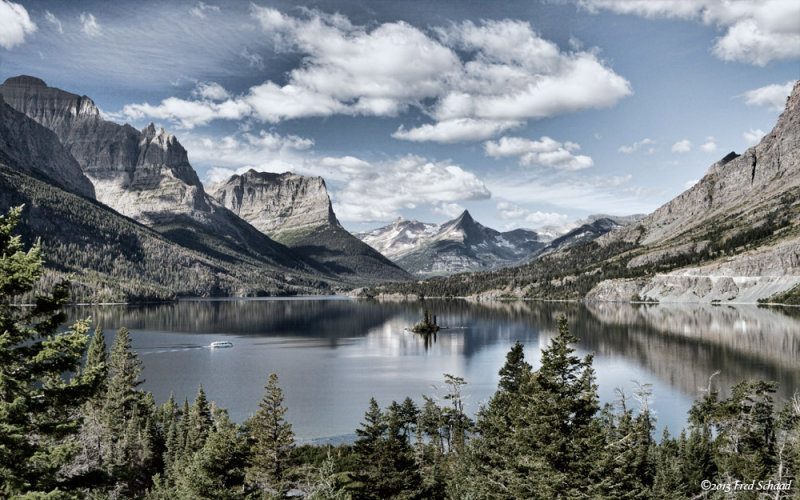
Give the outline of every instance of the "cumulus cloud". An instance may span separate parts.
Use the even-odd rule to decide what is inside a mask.
[[[79,19],[81,26],[81,31],[89,37],[93,38],[98,36],[102,33],[102,29],[100,25],[97,21],[95,17],[92,13],[80,13]]]
[[[232,119],[240,119],[250,115],[251,109],[247,104],[238,100],[228,100],[221,102],[215,102],[209,99],[199,100],[184,100],[172,97],[164,100],[157,107],[149,104],[131,104],[124,107],[122,112],[124,116],[130,119],[142,119],[146,117],[169,121],[175,123],[179,128],[191,129],[198,125],[204,125],[215,119],[221,118]]]
[[[506,224],[506,228],[518,227],[523,223],[527,223],[535,227],[550,225],[560,225],[565,223],[569,217],[565,214],[561,214],[553,212],[530,211],[512,203],[502,201],[495,205],[501,219],[515,221],[510,224]]]
[[[249,115],[263,121],[276,122],[287,119],[338,114],[377,116],[396,116],[412,107],[420,110],[433,121],[413,128],[401,127],[393,134],[395,138],[414,141],[454,142],[485,139],[522,125],[528,120],[584,110],[612,106],[632,92],[629,82],[611,69],[592,51],[565,52],[533,31],[529,23],[509,20],[499,21],[466,22],[424,31],[405,22],[392,22],[371,26],[358,26],[342,15],[308,11],[293,17],[271,8],[251,5],[252,16],[273,43],[275,50],[302,54],[300,64],[286,74],[285,82],[267,81],[230,100],[250,107]],[[252,65],[264,64],[259,55],[244,50],[241,55]],[[163,104],[137,108],[162,116],[167,112]]]
[[[592,167],[594,163],[591,157],[583,155],[576,155],[572,153],[581,147],[573,142],[561,143],[543,135],[539,141],[535,141],[517,137],[502,137],[498,142],[488,141],[483,145],[486,155],[496,158],[507,157],[519,157],[519,164],[524,166],[537,165],[558,170],[577,170]]]
[[[701,151],[709,153],[717,150],[717,145],[713,136],[708,136],[705,141],[700,147]]]
[[[713,25],[726,32],[716,39],[712,51],[718,58],[728,61],[738,61],[763,66],[772,60],[797,58],[800,54],[800,2],[793,0],[735,0],[731,1],[705,0],[688,1],[684,0],[576,0],[578,4],[591,12],[596,12],[603,9],[622,14],[630,14],[650,18],[675,18],[695,20],[707,25]]]
[[[221,85],[215,82],[200,82],[192,92],[192,96],[219,101],[227,99],[231,96]]]
[[[519,121],[501,120],[478,120],[470,118],[456,118],[438,122],[434,124],[426,124],[419,127],[407,130],[402,126],[391,135],[395,138],[418,142],[429,141],[444,143],[450,143],[474,140],[480,140],[495,136],[510,129],[517,128],[523,124]]]
[[[207,16],[206,12],[220,12],[220,6],[206,4],[202,1],[197,3],[194,7],[189,10],[190,14],[198,18],[205,19]]]
[[[752,129],[752,128],[747,131],[743,133],[743,137],[748,144],[756,144],[765,136],[765,132],[759,129]]]
[[[45,18],[47,22],[53,25],[56,30],[59,34],[63,34],[63,26],[60,20],[52,13],[48,10],[45,11]]]
[[[485,184],[472,173],[447,162],[436,162],[414,155],[409,155],[395,160],[372,163],[364,162],[354,168],[352,160],[346,167],[350,172],[357,171],[351,178],[332,193],[336,213],[340,220],[366,222],[389,221],[398,217],[402,209],[411,209],[426,205],[433,205],[443,210],[451,204],[460,201],[487,199],[491,195]],[[329,160],[329,164],[336,163]]]
[[[6,49],[10,49],[25,42],[26,36],[34,33],[37,29],[36,24],[31,20],[27,11],[22,5],[4,0],[0,0],[0,35],[0,46]]]
[[[630,145],[623,145],[618,148],[618,152],[626,154],[631,154],[646,146],[653,145],[656,141],[650,138],[644,138],[643,140],[637,141]],[[652,148],[648,148],[648,152],[650,153],[654,152],[654,148],[650,147]]]
[[[783,84],[775,84],[769,85],[748,91],[742,95],[747,105],[754,106],[766,107],[771,110],[776,111],[783,111],[785,107],[787,98],[791,93],[794,82],[790,81]]]
[[[691,141],[687,139],[683,139],[672,145],[671,152],[678,153],[687,153],[691,151],[692,145]]]

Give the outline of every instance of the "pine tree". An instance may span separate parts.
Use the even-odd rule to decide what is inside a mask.
[[[573,354],[575,350],[570,345],[578,341],[569,332],[566,318],[562,315],[558,320],[558,333],[542,353],[541,367],[533,375],[523,392],[522,406],[512,439],[516,442],[518,456],[514,458],[519,474],[515,474],[510,489],[518,497],[538,497],[542,498],[571,497],[576,498],[586,494],[585,484],[598,457],[602,436],[596,416],[599,411],[597,389],[592,363],[592,355],[587,355],[582,360]]]
[[[132,347],[129,331],[123,327],[118,332],[113,343],[109,357],[107,390],[105,396],[104,413],[106,424],[109,430],[112,441],[117,441],[126,428],[134,409],[141,401],[143,393],[136,388],[144,382],[141,378],[142,364]]]
[[[252,443],[251,454],[247,471],[247,481],[263,489],[271,488],[280,491],[286,488],[286,479],[285,475],[289,464],[289,455],[294,442],[294,435],[290,423],[286,422],[284,418],[287,408],[283,406],[283,394],[278,385],[278,376],[272,372],[265,387],[266,392],[259,404],[259,410],[247,423],[250,429]]]
[[[84,370],[95,369],[99,371],[102,382],[101,390],[104,390],[108,375],[108,358],[106,350],[107,349],[103,329],[98,325],[95,329],[88,349]]]
[[[88,321],[79,321],[62,334],[55,332],[66,316],[59,311],[68,298],[69,285],[66,281],[56,284],[50,294],[36,296],[33,307],[26,308],[15,305],[22,296],[31,292],[35,282],[42,276],[43,260],[39,244],[25,251],[19,236],[11,236],[20,219],[23,208],[19,207],[0,217],[0,334],[0,496],[14,496],[25,492],[45,494],[59,489],[63,491],[70,488],[57,473],[64,465],[68,464],[81,448],[74,438],[81,422],[76,413],[97,389],[101,375],[98,370],[78,370],[88,343]]]
[[[185,417],[186,423],[185,433],[186,436],[184,453],[187,457],[202,448],[204,444],[213,423],[210,405],[201,384],[198,389],[198,393],[194,402],[188,409],[188,417]]]

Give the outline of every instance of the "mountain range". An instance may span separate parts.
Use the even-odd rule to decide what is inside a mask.
[[[475,221],[467,210],[455,219],[437,224],[399,218],[389,225],[372,230],[356,233],[357,237],[408,271],[420,277],[433,276],[444,276],[464,272],[498,269],[533,260],[542,255],[599,237],[607,232],[637,220],[642,216],[619,217],[596,215],[561,228],[550,227],[541,232],[529,229],[518,229],[502,232],[486,227]]]

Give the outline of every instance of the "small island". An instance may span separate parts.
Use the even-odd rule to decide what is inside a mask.
[[[418,334],[427,335],[435,334],[441,329],[437,322],[436,315],[431,315],[429,310],[425,308],[423,320],[412,328],[411,331]]]

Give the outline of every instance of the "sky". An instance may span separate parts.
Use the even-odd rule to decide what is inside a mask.
[[[398,0],[203,2],[124,1],[0,1],[0,80],[23,73],[44,79],[49,85],[92,98],[107,119],[141,128],[152,122],[174,134],[188,151],[190,161],[206,185],[250,169],[324,177],[339,220],[351,231],[382,226],[399,217],[435,223],[450,219],[466,209],[482,224],[501,230],[559,225],[593,214],[625,215],[651,212],[695,183],[716,160],[754,145],[774,126],[794,81],[800,79],[800,3],[795,0],[694,0],[402,1]]]

